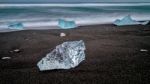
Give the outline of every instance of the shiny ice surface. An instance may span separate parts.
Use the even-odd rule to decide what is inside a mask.
[[[76,25],[75,21],[68,21],[61,19],[59,19],[58,24],[59,27],[63,29],[68,29],[77,27],[76,26]]]
[[[23,30],[24,27],[22,23],[20,22],[12,22],[14,23],[9,23],[8,26],[9,30],[10,29]]]
[[[39,66],[40,71],[48,70],[59,69],[68,69],[76,67],[80,63],[84,60],[85,60],[85,52],[84,54],[85,47],[84,43],[81,39],[80,41],[73,41],[65,42],[57,46],[56,47],[53,51],[47,54],[46,57],[42,58],[37,64],[38,68]]]
[[[140,22],[132,19],[130,15],[126,16],[122,19],[120,20],[118,19],[114,21],[114,24],[118,26],[129,25],[139,25],[137,24],[145,25],[149,23],[149,21],[146,21]]]

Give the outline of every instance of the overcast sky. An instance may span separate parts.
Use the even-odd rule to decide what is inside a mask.
[[[38,2],[36,3],[40,2],[44,2],[42,3],[47,2],[150,2],[150,0],[0,0],[0,3],[9,3],[22,2],[22,3],[25,2]]]

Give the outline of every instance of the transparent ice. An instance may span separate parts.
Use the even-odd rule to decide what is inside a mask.
[[[118,19],[114,21],[114,24],[118,26],[129,25],[137,25],[138,24],[145,25],[149,23],[149,21],[140,22],[138,21],[133,20],[130,15],[125,16],[123,19],[120,20]]]
[[[22,23],[20,22],[12,22],[8,24],[8,28],[10,29],[23,30],[24,27]]]
[[[76,25],[75,21],[68,21],[61,19],[59,19],[58,24],[59,27],[63,29],[68,29],[77,27],[76,26]]]
[[[39,66],[40,71],[50,70],[57,69],[68,69],[73,68],[77,66],[78,66],[78,64],[84,60],[85,60],[85,55],[84,50],[85,52],[85,46],[83,41],[81,40],[79,41],[71,41],[65,42],[57,46],[56,47],[53,51],[47,54],[46,57],[42,58],[37,64],[38,68]]]

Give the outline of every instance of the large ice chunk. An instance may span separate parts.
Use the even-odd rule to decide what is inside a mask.
[[[138,24],[145,25],[149,23],[149,21],[145,21],[141,22],[133,20],[130,15],[125,16],[123,19],[120,20],[120,19],[115,20],[114,23],[114,24],[118,26],[129,25],[137,25]]]
[[[59,69],[68,69],[73,68],[77,66],[78,66],[78,64],[84,60],[85,60],[85,52],[84,54],[85,47],[84,43],[81,39],[80,41],[73,41],[65,42],[57,46],[56,47],[53,51],[47,54],[46,57],[42,58],[37,64],[38,68],[39,66],[40,71],[48,70]]]
[[[8,28],[11,29],[19,30],[23,30],[24,27],[22,23],[20,22],[12,22],[8,24]]]
[[[77,27],[75,21],[69,21],[61,19],[59,19],[58,24],[59,27],[63,29],[68,29]]]

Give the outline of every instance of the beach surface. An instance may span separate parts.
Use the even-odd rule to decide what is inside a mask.
[[[150,68],[149,69],[150,63],[150,25],[142,26],[143,25],[129,26],[125,26],[119,27],[109,24],[105,25],[100,25],[84,26],[73,29],[65,30],[58,29],[42,30],[29,30],[10,32],[5,33],[3,32],[0,33],[0,58],[5,57],[11,57],[11,59],[0,59],[0,84],[149,84]],[[64,42],[69,41],[74,41],[76,40],[82,40],[85,42],[86,50],[85,52],[86,56],[86,60],[81,63],[80,65],[75,68],[67,70],[56,70],[40,72],[36,64],[41,58],[45,57],[47,53],[51,52],[56,46]],[[59,36],[61,32],[66,33],[66,37],[61,37]],[[18,53],[13,51],[19,49]],[[142,51],[146,49],[148,51]]]

